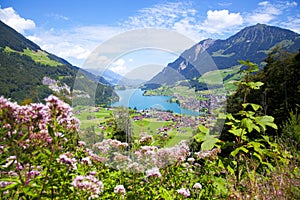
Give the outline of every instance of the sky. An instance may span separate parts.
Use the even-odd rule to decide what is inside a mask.
[[[157,28],[176,32],[196,42],[209,38],[218,39],[225,39],[247,26],[254,25],[260,23],[282,27],[300,33],[300,9],[298,0],[272,0],[268,1],[258,0],[201,0],[179,1],[157,0],[133,0],[129,1],[119,0],[102,1],[97,0],[6,0],[0,0],[0,20],[10,26],[29,39],[36,43],[43,49],[65,59],[74,65],[85,68],[86,61],[95,49],[113,38],[133,30],[148,28]],[[156,49],[151,52],[155,56],[151,56],[142,63],[141,54],[135,51],[126,52],[119,56],[110,64],[112,71],[122,74],[127,73],[125,69],[135,65],[158,64],[165,65],[177,56],[176,53],[164,53],[160,57],[158,51],[165,51]]]

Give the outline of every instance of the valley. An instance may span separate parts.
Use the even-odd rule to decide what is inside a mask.
[[[300,173],[299,168],[300,156],[300,116],[299,112],[300,98],[300,35],[287,29],[261,24],[245,27],[237,33],[225,39],[205,39],[174,56],[153,75],[140,78],[136,75],[148,75],[146,71],[155,64],[144,65],[147,55],[132,58],[128,52],[116,58],[111,64],[112,68],[105,71],[99,70],[107,67],[102,65],[107,58],[100,53],[98,57],[91,53],[93,62],[88,69],[78,67],[59,57],[44,50],[12,28],[0,20],[0,199],[157,199],[300,199]],[[121,37],[121,41],[104,49],[112,55],[131,42]],[[135,58],[141,66],[134,67]],[[270,2],[260,2],[261,6]]]

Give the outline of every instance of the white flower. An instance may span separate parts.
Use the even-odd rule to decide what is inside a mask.
[[[195,189],[202,189],[202,185],[199,183],[195,183],[193,187]]]
[[[189,189],[184,188],[180,188],[182,189],[177,190],[178,193],[186,197],[189,197],[190,196],[190,192]]]
[[[114,189],[114,193],[119,194],[125,195],[126,193],[126,191],[123,185],[117,185]]]
[[[147,178],[154,176],[161,177],[161,173],[159,172],[159,168],[155,167],[154,168],[146,170],[146,174]]]

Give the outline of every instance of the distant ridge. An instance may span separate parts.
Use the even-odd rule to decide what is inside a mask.
[[[200,51],[205,50],[212,59],[218,69],[226,69],[236,65],[238,65],[238,60],[249,60],[258,64],[260,64],[267,55],[270,50],[278,45],[282,47],[282,49],[291,52],[296,52],[300,47],[300,35],[287,29],[261,24],[255,24],[257,25],[247,27],[227,39],[223,40],[206,39],[201,41],[189,49],[183,52],[180,57],[173,62],[168,64],[164,69],[145,84],[145,88],[157,87],[164,84],[171,85],[180,80],[189,80],[198,78],[206,72],[213,70],[212,65],[203,66],[206,60],[203,60],[203,56],[208,56]]]

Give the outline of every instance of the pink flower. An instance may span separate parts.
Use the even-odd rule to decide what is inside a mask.
[[[195,183],[193,187],[195,189],[200,189],[201,190],[202,189],[202,185],[199,183]]]
[[[116,194],[120,194],[125,195],[126,193],[126,191],[123,185],[117,185],[114,189],[114,193]]]
[[[146,174],[147,178],[152,177],[161,177],[161,173],[159,172],[159,168],[155,167],[154,168],[146,170]]]
[[[103,187],[104,189],[103,183],[95,178],[94,176],[90,175],[86,176],[77,176],[73,181],[71,184],[73,187],[81,191],[85,191],[86,193],[90,195],[89,199],[98,198],[100,193],[103,192]]]
[[[59,157],[59,159],[57,159],[57,163],[58,162],[61,164],[65,164],[71,167],[71,169],[76,170],[77,168],[76,163],[76,159],[71,157],[74,156],[70,153],[68,152],[64,154],[61,154]]]
[[[178,193],[186,197],[189,197],[190,196],[190,192],[189,189],[184,188],[180,188],[182,189],[177,190]]]

